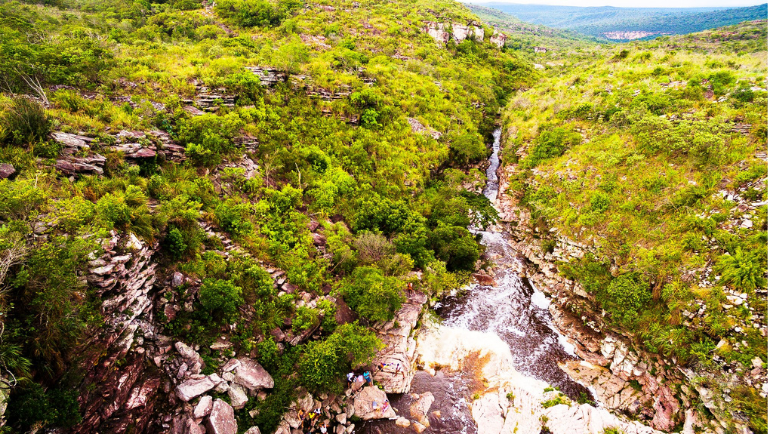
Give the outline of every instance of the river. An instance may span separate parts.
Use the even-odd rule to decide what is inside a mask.
[[[509,235],[500,227],[473,231],[483,237],[481,242],[486,248],[486,256],[494,261],[495,283],[490,285],[473,284],[460,293],[445,297],[436,307],[435,311],[439,319],[434,327],[438,336],[432,346],[494,347],[493,351],[511,360],[510,370],[519,373],[516,382],[526,382],[528,377],[533,388],[549,385],[556,387],[573,399],[586,395],[591,397],[589,391],[569,378],[558,366],[558,362],[576,358],[572,353],[571,347],[553,327],[546,297],[515,272],[514,263],[520,260],[508,240]],[[430,412],[439,411],[440,417],[430,414],[430,425],[424,433],[456,434],[460,433],[473,434],[479,432],[469,406],[475,392],[483,388],[478,372],[483,360],[463,359],[460,370],[440,369],[433,375],[424,371],[417,372],[411,387],[411,393],[391,396],[390,401],[399,414],[408,417],[409,408],[414,400],[412,395],[430,392],[436,397]],[[488,180],[482,193],[494,204],[499,193],[499,180],[498,176],[501,130],[497,129],[493,135],[492,152],[486,174]],[[399,428],[391,421],[381,421],[363,426],[362,432],[383,434],[413,432],[413,428]]]

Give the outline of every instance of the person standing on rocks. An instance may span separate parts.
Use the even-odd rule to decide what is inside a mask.
[[[375,385],[373,383],[372,377],[370,371],[365,371],[363,375],[364,378],[367,383],[371,386]]]
[[[397,375],[402,374],[405,379],[405,372],[402,368],[401,364],[399,362],[396,364],[395,371],[395,375]]]

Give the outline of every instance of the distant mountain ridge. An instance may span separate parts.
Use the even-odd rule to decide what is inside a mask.
[[[752,20],[765,19],[768,14],[768,4],[747,7],[731,8],[649,8],[585,7],[516,4],[493,2],[481,4],[483,6],[493,8],[514,16],[523,21],[573,31],[587,35],[614,40],[632,40],[671,34],[686,34]]]

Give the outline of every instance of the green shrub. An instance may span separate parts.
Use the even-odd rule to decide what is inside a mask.
[[[529,154],[523,162],[523,166],[527,168],[532,168],[539,164],[540,162],[550,158],[563,155],[567,149],[577,145],[581,142],[581,135],[577,133],[562,127],[548,128],[542,130],[531,149]]]
[[[292,322],[292,332],[297,333],[302,332],[313,327],[319,323],[319,312],[315,309],[305,306],[301,306],[296,309],[296,313]]]
[[[26,98],[21,97],[13,99],[11,103],[0,116],[0,142],[7,144],[21,146],[35,143],[46,139],[50,131],[51,125],[51,121],[42,106],[36,102]]]
[[[174,228],[170,230],[166,239],[166,244],[173,257],[176,259],[180,259],[186,252],[188,247],[184,240],[184,237],[181,232],[178,228]]]
[[[455,271],[459,270],[468,271],[473,271],[481,253],[481,248],[467,229],[463,227],[443,225],[442,222],[438,227],[431,232],[428,237],[429,245],[435,253],[436,258],[445,262],[447,266],[448,271]]]
[[[375,195],[371,198],[360,200],[357,206],[357,212],[353,221],[353,229],[356,231],[380,231],[386,235],[391,235],[403,231],[413,212],[409,208],[404,202],[393,202],[392,200]]]
[[[602,192],[598,191],[592,195],[590,202],[590,211],[597,213],[604,213],[609,207],[611,203],[611,198],[606,194]]]
[[[239,203],[231,199],[230,199],[216,207],[215,214],[222,228],[236,236],[248,234],[254,230],[254,225],[249,219],[252,211],[248,203]]]
[[[207,278],[203,280],[199,293],[199,299],[202,306],[215,321],[219,322],[230,323],[235,321],[238,315],[238,309],[244,302],[242,295],[242,289],[228,280],[214,279]]]
[[[20,179],[12,180],[5,179],[0,181],[0,218],[9,219],[25,220],[40,211],[40,208],[48,201],[48,192],[43,188],[38,188],[38,183],[36,179]]]
[[[346,372],[351,368],[355,368],[370,362],[378,350],[383,346],[374,333],[354,323],[339,326],[336,331],[326,339],[321,341],[313,341],[307,344],[306,349],[299,361],[299,378],[303,385],[313,392],[332,392],[337,393],[341,391]]]
[[[744,252],[740,247],[731,255],[723,255],[718,258],[717,266],[717,270],[722,273],[722,282],[726,284],[731,284],[737,289],[743,290],[751,292],[756,288],[763,287],[767,284],[764,277],[765,269],[765,262],[761,260],[762,256],[752,252]]]
[[[262,0],[223,0],[216,3],[216,11],[221,16],[232,20],[239,25],[245,27],[261,26],[274,27],[279,25],[289,16],[291,12],[301,6],[301,2],[297,0],[280,0],[276,1]]]
[[[78,395],[78,390],[64,390],[56,389],[47,391],[39,384],[31,382],[21,387],[20,391],[14,393],[8,405],[9,424],[18,428],[23,432],[36,427],[47,427],[68,428],[73,426],[81,421],[77,399]]]
[[[22,334],[19,338],[25,342],[27,351],[35,360],[44,364],[43,373],[52,377],[66,370],[68,358],[86,327],[100,321],[100,316],[89,309],[83,296],[83,285],[79,280],[78,273],[83,271],[88,255],[96,250],[93,240],[76,237],[52,237],[49,241],[38,246],[34,249],[24,265],[12,279],[12,285],[20,291],[17,318],[21,323],[14,326],[20,328]]]
[[[371,321],[387,321],[392,319],[404,300],[402,293],[403,284],[399,279],[392,277],[387,277],[377,268],[364,266],[356,268],[352,274],[341,282],[338,290],[350,307],[356,311],[361,317]]]
[[[606,290],[606,292],[602,299],[603,304],[614,320],[626,326],[631,326],[635,323],[643,309],[651,299],[651,294],[648,290],[648,285],[641,280],[636,274],[624,274],[611,281]]]
[[[196,164],[209,167],[217,165],[222,161],[222,157],[229,155],[236,149],[233,139],[246,124],[235,112],[222,116],[207,114],[180,121],[178,137],[180,141],[186,145],[186,155]]]
[[[457,167],[464,167],[470,164],[478,162],[487,157],[488,151],[480,135],[475,133],[466,133],[454,139],[451,143],[449,157],[453,165]]]
[[[256,345],[259,363],[268,371],[274,373],[278,367],[278,363],[280,359],[279,348],[277,344],[271,336]]]

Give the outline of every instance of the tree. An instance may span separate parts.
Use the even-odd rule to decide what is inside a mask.
[[[353,309],[362,317],[372,321],[387,321],[393,319],[395,310],[399,309],[404,299],[401,289],[402,284],[398,278],[384,276],[383,272],[377,268],[367,266],[356,268],[351,276],[342,281],[338,290],[348,304]]]
[[[449,271],[454,271],[459,270],[470,271],[474,270],[476,261],[479,259],[481,251],[480,247],[466,228],[458,226],[452,226],[441,223],[429,235],[429,244],[435,253],[435,257],[445,262]]]
[[[459,167],[463,167],[481,160],[488,155],[488,151],[480,135],[476,133],[465,133],[453,140],[450,147],[450,158],[452,163]]]
[[[357,323],[340,325],[333,334],[323,341],[313,341],[306,345],[306,349],[299,361],[299,376],[302,383],[310,390],[314,392],[341,392],[346,371],[368,363],[372,360],[376,352],[384,346],[374,333],[357,324]]]

